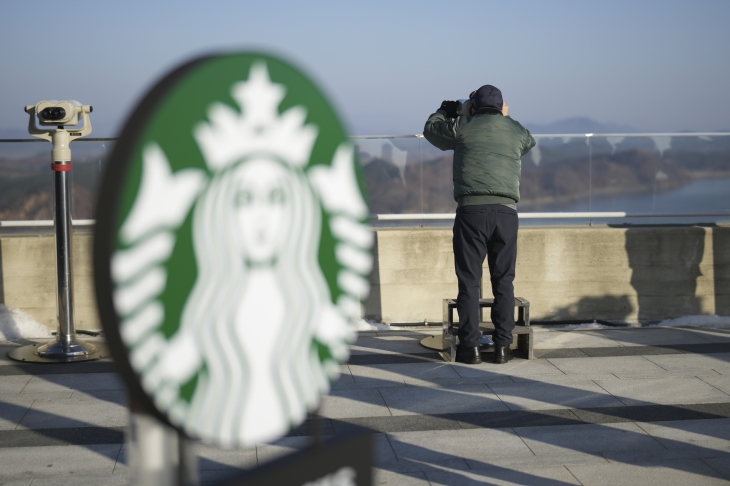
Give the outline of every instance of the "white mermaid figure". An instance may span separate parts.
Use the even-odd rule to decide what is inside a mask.
[[[284,435],[292,425],[301,423],[316,406],[338,369],[334,362],[321,360],[317,346],[325,346],[337,360],[347,359],[347,342],[355,336],[350,319],[359,315],[359,302],[369,291],[364,275],[369,272],[371,235],[358,220],[368,213],[355,182],[353,148],[346,142],[337,149],[331,165],[316,165],[305,171],[318,130],[304,123],[306,111],[298,105],[279,115],[276,108],[284,95],[284,88],[270,82],[265,64],[253,65],[248,81],[235,84],[231,94],[244,107],[241,114],[226,105],[214,104],[209,111],[210,124],[201,123],[194,133],[213,176],[208,182],[194,169],[184,169],[172,175],[162,150],[154,144],[145,150],[142,187],[120,235],[130,241],[141,240],[140,247],[162,236],[168,240],[163,251],[136,251],[160,262],[172,252],[170,227],[178,226],[186,214],[155,216],[155,197],[162,213],[170,206],[194,204],[193,239],[198,277],[185,304],[178,330],[167,341],[157,329],[165,313],[158,300],[136,306],[129,304],[134,287],[128,268],[145,266],[135,260],[135,247],[117,253],[112,264],[113,277],[120,288],[115,294],[115,305],[122,318],[121,337],[130,349],[130,363],[141,376],[143,388],[154,397],[156,406],[190,434],[225,445],[249,445]],[[335,305],[318,260],[323,208],[332,215],[330,229],[337,239],[336,258],[343,268],[336,277],[343,293]],[[147,177],[168,180],[167,198],[145,189]],[[180,387],[198,376],[191,401],[180,399]],[[150,238],[144,227],[158,228],[158,234]],[[147,273],[160,272],[159,264]]]

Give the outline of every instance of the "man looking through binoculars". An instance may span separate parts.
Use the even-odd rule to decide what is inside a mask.
[[[487,257],[494,302],[491,312],[491,318],[495,328],[492,338],[495,344],[494,363],[505,363],[512,358],[510,347],[514,325],[514,286],[518,223],[516,204],[519,200],[521,157],[535,145],[535,141],[528,130],[508,115],[508,106],[503,101],[501,91],[492,85],[486,85],[473,92],[466,102],[443,101],[440,108],[430,116],[424,127],[424,137],[440,150],[454,150],[453,167],[454,197],[458,204],[453,230],[453,248],[459,289],[456,306],[460,323],[458,335],[460,341],[456,354],[456,361],[469,364],[482,363],[479,347],[479,293],[483,261]]]

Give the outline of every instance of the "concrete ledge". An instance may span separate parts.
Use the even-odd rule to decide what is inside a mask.
[[[695,226],[661,226],[525,227],[520,230],[515,292],[531,301],[531,317],[534,321],[597,320],[632,323],[703,314],[730,315],[730,225],[699,225]],[[451,228],[380,228],[372,230],[376,233],[375,264],[371,277],[372,291],[364,306],[365,317],[392,323],[441,323],[441,299],[456,297],[457,289],[451,244]],[[56,328],[54,243],[52,235],[0,235],[0,303],[21,309],[52,329]],[[76,323],[79,329],[100,329],[95,302],[92,262],[92,234],[75,233],[73,246]],[[485,296],[490,297],[488,271],[485,267]]]
[[[57,328],[56,294],[55,246],[53,234],[47,234],[30,236],[26,235],[5,235],[0,237],[0,302],[9,307],[18,308],[31,315],[39,322],[54,330]],[[93,234],[86,232],[75,232],[73,236],[72,249],[74,287],[75,321],[77,329],[101,329],[101,324],[98,316],[93,279],[92,252]]]
[[[519,231],[515,292],[531,301],[531,319],[539,321],[580,320],[589,321],[594,319],[633,323],[704,314],[730,315],[730,225],[708,225],[704,226],[660,226],[524,227]],[[377,262],[371,279],[373,286],[372,294],[365,306],[366,317],[392,323],[441,322],[440,300],[458,295],[454,271],[450,228],[424,228],[392,229],[376,229]],[[487,269],[485,265],[483,284],[486,298],[491,295]]]

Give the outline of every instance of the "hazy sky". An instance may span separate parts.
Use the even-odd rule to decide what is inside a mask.
[[[102,1],[47,2],[39,1],[0,2],[0,128],[25,128],[28,119],[21,107],[45,99],[75,99],[94,106],[92,121],[97,136],[114,134],[141,96],[167,71],[194,55],[225,50],[263,49],[290,59],[319,81],[339,108],[354,134],[420,133],[426,118],[445,99],[463,98],[482,84],[493,84],[501,89],[514,117],[526,125],[585,115],[600,122],[626,124],[645,131],[709,130],[730,129],[730,1],[502,1],[310,1],[306,2],[248,1]]]

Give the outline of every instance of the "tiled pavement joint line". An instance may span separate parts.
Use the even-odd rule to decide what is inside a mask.
[[[389,412],[390,416],[394,416],[393,412],[388,404],[388,403],[382,393],[382,390],[379,388],[377,388],[378,393],[381,399],[385,405]]]
[[[31,376],[31,378],[23,386],[19,393],[22,393],[27,388],[31,381],[33,381],[33,376]]]
[[[591,380],[594,384],[604,391],[609,395],[613,396],[613,397],[624,405],[627,405],[621,398],[620,396],[617,396],[613,394],[608,390],[604,387],[599,384],[597,380]],[[616,376],[615,373],[614,376]]]
[[[669,368],[661,365],[652,361],[645,357],[642,357],[646,360],[650,362],[666,372],[670,372]]]
[[[579,484],[582,486],[584,486],[584,483],[580,481],[577,477],[570,469],[567,465],[563,465],[563,466],[568,472],[577,482]]]
[[[22,421],[26,416],[32,407],[33,404],[31,404],[25,411],[21,417],[18,421],[16,425],[14,430],[17,430],[17,427],[19,427]]]
[[[652,434],[644,427],[642,427],[642,423],[640,422],[635,422],[635,425],[642,431],[647,435],[653,439],[659,446],[665,450],[669,450],[669,448],[656,437]]]
[[[727,392],[708,382],[701,377],[699,376],[695,376],[695,378],[696,378],[722,393],[727,395],[730,396]]]
[[[728,480],[730,480],[730,474],[725,474],[720,470],[715,467],[713,467],[711,463],[705,460],[705,458],[699,458],[701,462],[705,464],[711,469],[716,472],[719,476],[724,478]]]
[[[120,465],[120,460],[122,453],[123,448],[124,450],[124,446],[121,446],[119,450],[116,457],[114,467],[112,471],[112,475],[113,474],[117,471],[117,469],[121,464]]]
[[[519,438],[520,440],[535,457],[538,455],[535,452],[529,445],[525,440],[525,438],[520,435],[515,429],[515,426],[510,429],[515,435],[515,436]]]
[[[33,400],[29,406],[26,409],[23,414],[17,422],[15,428],[17,431],[17,429],[25,418],[28,413],[29,413],[36,401],[37,400]]]
[[[398,456],[396,452],[395,448],[392,443],[389,434],[385,434],[385,439],[387,442],[393,454],[393,456],[397,458]]]
[[[510,408],[508,404],[506,403],[505,402],[499,394],[495,392],[495,390],[491,388],[488,383],[484,383],[489,390],[502,404],[503,405],[508,409]]]

